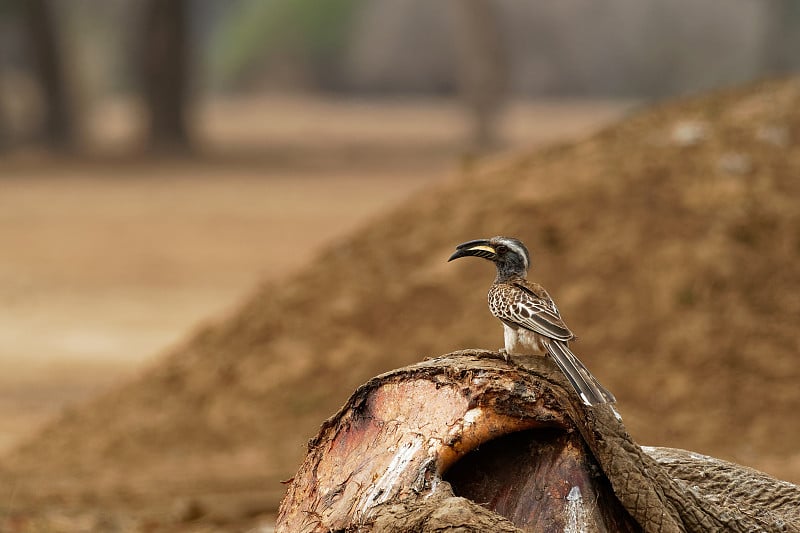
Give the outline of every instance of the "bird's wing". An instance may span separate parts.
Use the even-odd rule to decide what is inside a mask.
[[[502,284],[496,298],[493,298],[490,306],[493,314],[498,318],[506,322],[512,323],[553,339],[567,341],[573,339],[574,335],[564,322],[551,298],[541,287],[518,283]]]

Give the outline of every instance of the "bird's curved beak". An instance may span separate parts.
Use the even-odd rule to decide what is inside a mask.
[[[497,259],[497,255],[496,251],[489,241],[484,239],[469,241],[458,245],[455,252],[449,257],[448,262],[462,257],[473,256],[485,258],[491,260]]]

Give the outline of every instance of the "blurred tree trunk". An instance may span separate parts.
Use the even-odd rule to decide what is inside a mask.
[[[498,14],[492,0],[453,0],[452,7],[455,24],[455,30],[459,91],[472,117],[472,144],[478,148],[485,148],[497,143],[496,123],[505,102],[508,83],[508,66]]]
[[[22,2],[24,22],[31,52],[32,65],[44,96],[45,114],[42,134],[44,142],[52,149],[65,150],[70,148],[74,139],[73,135],[74,131],[66,91],[61,52],[55,30],[51,3],[46,0],[25,0]]]
[[[139,53],[142,94],[148,113],[148,142],[150,149],[160,152],[185,152],[191,147],[187,114],[189,87],[188,13],[186,0],[149,0],[144,5],[142,36]]]
[[[765,69],[769,74],[778,75],[793,72],[800,66],[800,0],[772,0],[766,4],[767,16],[763,58]]]
[[[4,152],[8,147],[10,143],[10,137],[8,129],[7,121],[4,108],[1,101],[0,103],[0,153]]]

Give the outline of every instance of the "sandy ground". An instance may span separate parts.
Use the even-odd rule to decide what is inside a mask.
[[[6,447],[56,409],[104,387],[182,337],[194,324],[225,312],[260,279],[278,276],[312,259],[312,251],[433,178],[409,178],[294,175],[259,176],[247,171],[227,172],[223,180],[189,165],[171,171],[166,179],[154,178],[157,168],[143,168],[130,173],[151,174],[138,180],[135,175],[109,178],[68,169],[57,178],[37,175],[5,178],[0,185],[0,244],[6,253],[0,269],[0,449]]]
[[[447,177],[462,161],[465,118],[455,104],[429,101],[337,102],[303,99],[257,100],[205,104],[198,117],[207,152],[200,158],[176,161],[141,161],[117,155],[127,149],[138,127],[134,108],[124,105],[98,106],[86,133],[93,151],[87,159],[54,160],[27,153],[0,160],[0,247],[4,252],[0,267],[0,451],[8,449],[58,411],[125,378],[200,323],[224,315],[261,279],[278,279],[314,258],[314,251],[420,188]],[[504,150],[581,136],[620,115],[629,106],[617,103],[549,103],[513,105],[503,125]]]

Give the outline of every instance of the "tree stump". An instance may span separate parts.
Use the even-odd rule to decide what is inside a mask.
[[[800,531],[800,488],[738,465],[679,450],[639,447],[628,434],[612,406],[585,407],[548,358],[514,358],[510,363],[494,352],[472,350],[458,352],[380,375],[358,388],[339,412],[323,423],[281,504],[277,526],[278,532],[511,532],[526,531],[547,532]]]

